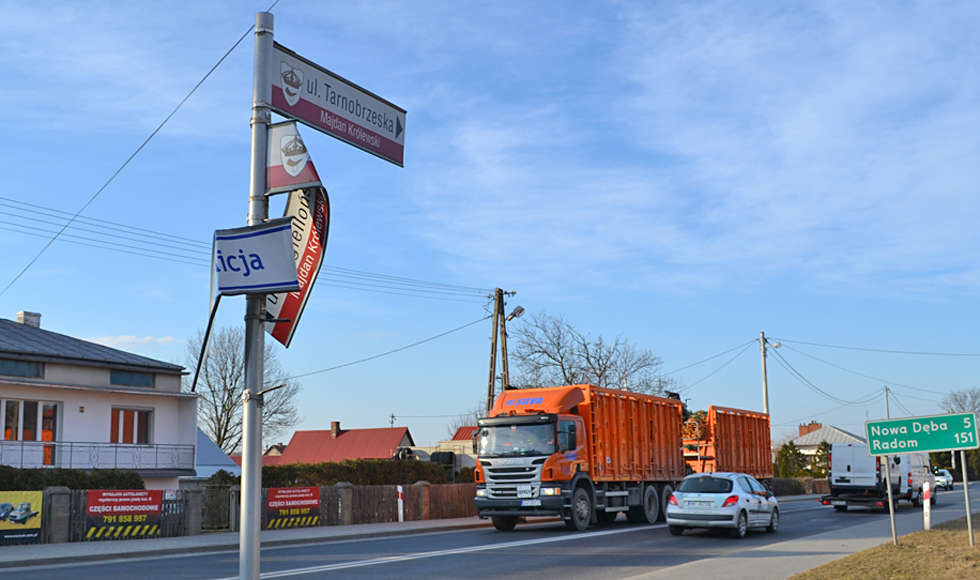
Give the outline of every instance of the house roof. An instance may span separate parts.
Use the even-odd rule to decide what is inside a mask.
[[[195,460],[197,475],[199,477],[209,477],[219,470],[224,470],[234,475],[241,476],[241,468],[227,455],[198,427],[197,434],[197,443]]]
[[[296,431],[283,453],[279,458],[279,464],[333,462],[356,459],[391,459],[401,445],[415,446],[407,427],[358,429],[341,430],[338,436],[334,438],[331,430]]]
[[[797,447],[810,446],[816,446],[825,441],[830,444],[839,443],[864,443],[865,439],[857,435],[832,426],[828,425],[792,440]]]
[[[473,434],[478,428],[477,426],[463,426],[458,428],[451,440],[456,441],[468,441],[472,440]]]
[[[281,456],[275,455],[272,456],[266,455],[261,456],[262,462],[262,466],[275,465],[279,463]],[[242,463],[242,455],[232,455],[228,458],[236,465],[240,467]]]
[[[183,371],[183,367],[134,354],[5,319],[0,319],[0,357],[47,362],[57,362],[73,364],[113,366],[160,372],[179,373]]]

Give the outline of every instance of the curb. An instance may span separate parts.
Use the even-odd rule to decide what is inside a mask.
[[[177,546],[164,548],[153,548],[123,552],[84,554],[65,556],[42,557],[28,560],[0,560],[0,569],[26,568],[84,562],[90,562],[149,557],[229,551],[238,551],[239,545],[237,538],[234,542],[206,545]],[[363,539],[414,535],[491,527],[490,522],[481,521],[474,523],[398,530],[363,532],[332,536],[296,538],[273,538],[260,541],[262,548],[321,543],[329,543]],[[82,542],[72,542],[64,545],[80,544]]]

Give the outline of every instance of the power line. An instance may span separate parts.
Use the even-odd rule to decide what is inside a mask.
[[[747,343],[741,351],[722,365],[701,379],[690,385],[677,390],[685,393],[698,384],[709,378],[727,366],[745,352],[756,340],[752,340]]]
[[[405,350],[431,341],[456,332],[484,321],[490,317],[485,317],[431,337],[416,342],[399,348],[366,358],[327,368],[309,372],[280,379],[280,381],[295,379],[335,370],[358,364],[379,358]]]
[[[0,297],[27,272],[27,271],[64,232],[78,217],[114,180],[143,149],[184,104],[223,62],[231,53],[254,29],[254,24],[241,37],[219,60],[204,76],[174,109],[118,169],[90,198],[48,242],[22,270],[7,285],[0,293]],[[280,0],[275,0],[268,10],[272,9]]]
[[[848,405],[854,405],[859,403],[859,401],[848,401],[832,395],[821,389],[807,379],[798,371],[776,350],[773,349],[769,351],[775,355],[774,359],[799,381],[810,389],[824,397],[836,402]]]
[[[926,389],[904,385],[883,379],[878,378],[845,368],[813,356],[787,345],[785,345],[787,349],[792,350],[802,355],[822,363],[847,372],[886,384],[914,390],[928,392],[936,394],[945,395],[947,394]]]
[[[758,339],[753,339],[745,343],[737,346],[718,354],[712,356],[697,362],[677,369],[664,374],[665,377],[687,369],[701,364],[722,356],[739,348],[745,347],[747,345],[758,341]]]
[[[793,421],[772,425],[775,426],[785,426],[794,425],[802,421],[833,412],[850,405],[848,404],[843,404],[822,412],[809,415]],[[858,400],[856,403],[864,405],[868,405],[878,400],[883,399],[884,395],[882,391],[876,389],[876,390],[865,399]]]
[[[980,353],[956,353],[934,352],[908,351],[878,349],[855,347],[816,343],[773,338],[775,340],[785,343],[805,344],[805,345],[839,349],[873,352],[896,354],[921,355],[924,356],[943,356],[966,357],[980,357]]]

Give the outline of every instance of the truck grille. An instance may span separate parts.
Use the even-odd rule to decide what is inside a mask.
[[[481,461],[486,481],[486,487],[489,497],[493,499],[518,499],[518,486],[531,486],[531,497],[536,498],[538,497],[541,480],[541,468],[546,458],[534,460],[531,466],[507,466],[495,467],[496,462],[492,459]]]

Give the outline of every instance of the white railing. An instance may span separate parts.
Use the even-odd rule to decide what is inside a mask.
[[[0,441],[0,464],[21,468],[40,468],[45,467],[79,469],[109,469],[150,470],[193,470],[195,466],[195,447],[191,445],[165,444],[145,445],[104,443]]]

